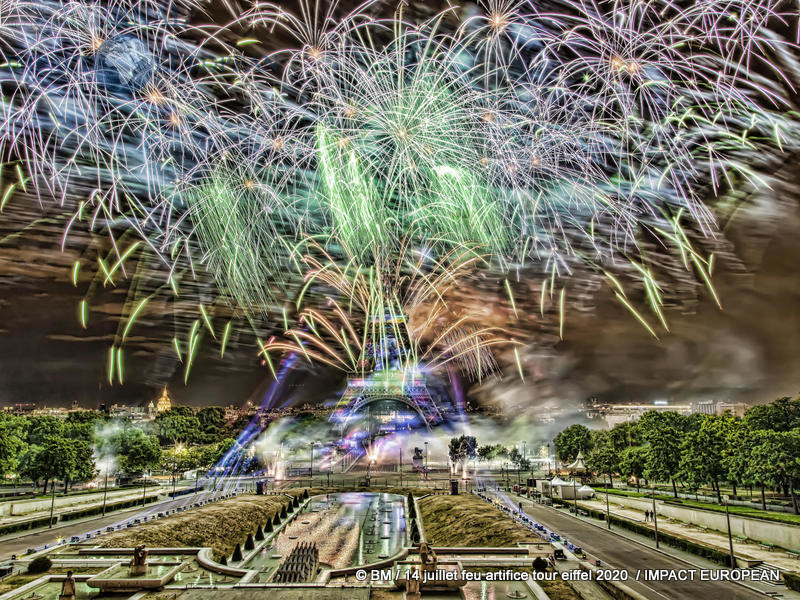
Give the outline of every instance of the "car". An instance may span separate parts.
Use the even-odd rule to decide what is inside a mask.
[[[80,541],[80,536],[74,535],[70,537],[70,542],[74,543]]]
[[[113,532],[115,530],[114,526],[107,526],[105,529],[106,532]]]

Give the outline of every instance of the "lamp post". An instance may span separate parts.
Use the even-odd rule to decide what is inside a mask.
[[[106,512],[106,504],[108,487],[109,457],[107,457],[106,466],[105,480],[104,487],[103,504],[102,511],[102,516],[105,516]]]
[[[577,518],[578,514],[577,496],[576,477],[576,473],[572,473],[573,493],[574,507],[575,515]]]
[[[425,479],[427,482],[428,478],[428,446],[429,442],[425,440],[424,445],[425,443]]]
[[[732,539],[731,525],[730,521],[729,508],[729,497],[726,493],[723,497],[725,501],[726,514],[727,530],[729,544],[730,562],[730,566],[732,569],[737,567],[734,551]]]
[[[401,488],[403,485],[403,473],[402,466],[403,468],[402,459],[402,445],[398,443],[399,451],[399,462],[400,484]]]
[[[610,517],[609,498],[609,488],[611,485],[611,477],[609,473],[609,485],[606,489],[606,517],[607,525],[608,529],[611,529]]]
[[[310,444],[310,453],[311,451],[310,462],[309,475],[310,477],[309,486],[313,488],[313,470],[314,450],[314,446],[315,442],[312,441]]]
[[[657,515],[654,488],[651,488],[651,492],[653,512],[654,533],[655,541],[655,545],[658,550],[659,544],[657,522]]]
[[[523,463],[527,465],[526,458],[527,454],[526,449],[526,445],[527,443],[524,439],[522,442],[522,455]]]
[[[51,492],[51,503],[49,523],[49,528],[52,528],[53,524],[54,508],[55,493],[56,481],[54,476],[53,478]]]

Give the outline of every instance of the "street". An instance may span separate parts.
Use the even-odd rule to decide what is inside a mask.
[[[659,552],[604,529],[577,519],[566,513],[525,500],[522,508],[530,517],[603,561],[608,566],[626,569],[634,573],[638,570],[653,569],[677,570],[697,567]],[[728,582],[678,581],[650,581],[646,583],[634,581],[633,577],[625,584],[650,599],[691,600],[763,600],[765,596],[738,584]]]

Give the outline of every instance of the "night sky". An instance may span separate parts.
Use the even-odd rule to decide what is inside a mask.
[[[656,340],[602,287],[586,282],[586,307],[568,311],[563,342],[553,335],[553,324],[522,317],[513,332],[525,345],[521,352],[525,383],[521,383],[510,355],[497,357],[502,376],[465,386],[475,402],[499,403],[509,411],[536,414],[544,407],[574,407],[593,395],[609,402],[727,400],[764,402],[800,392],[800,230],[798,157],[774,151],[757,157],[769,185],[740,190],[735,196],[709,199],[720,230],[712,242],[717,249],[714,282],[723,307],[720,311],[702,286],[666,312],[671,331]],[[234,328],[224,360],[212,349],[202,351],[185,386],[183,370],[169,343],[187,317],[171,306],[149,312],[126,342],[124,386],[106,381],[106,353],[120,327],[118,318],[127,302],[126,278],[117,287],[92,284],[89,267],[75,288],[69,274],[75,260],[94,265],[103,242],[82,230],[69,237],[62,252],[63,212],[30,195],[16,193],[0,215],[0,404],[35,402],[40,405],[98,407],[100,403],[147,404],[166,384],[175,402],[197,406],[260,403],[270,382],[269,370],[259,362],[253,336]],[[331,399],[343,384],[340,377],[316,368],[303,368],[294,375],[284,402],[313,402]],[[480,306],[489,316],[505,299],[500,282],[490,279],[478,289],[467,283],[463,291],[466,306]],[[210,297],[211,278],[200,271],[186,297]],[[78,304],[92,285],[88,328],[82,329],[78,316]],[[517,302],[524,315],[536,313],[536,299],[518,291]],[[218,323],[230,316],[229,308],[217,306],[212,316]],[[130,266],[147,274],[150,265]]]

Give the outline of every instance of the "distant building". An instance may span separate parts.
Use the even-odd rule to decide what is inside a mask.
[[[583,405],[589,419],[602,419],[608,428],[612,428],[619,424],[638,420],[644,412],[655,411],[670,411],[686,415],[693,413],[693,408],[691,404],[672,404],[662,401],[658,401],[651,404],[622,404],[604,403],[594,398]]]
[[[144,421],[149,419],[149,414],[143,406],[136,406],[113,404],[109,409],[109,415],[112,417],[116,417],[129,418],[133,421]]]
[[[172,407],[172,402],[168,394],[166,385],[163,389],[161,396],[157,400],[155,408],[157,413],[162,413],[171,409]]]
[[[696,404],[694,412],[701,414],[709,415],[713,415],[717,414],[717,407],[715,401],[706,400],[705,401],[701,401]]]

